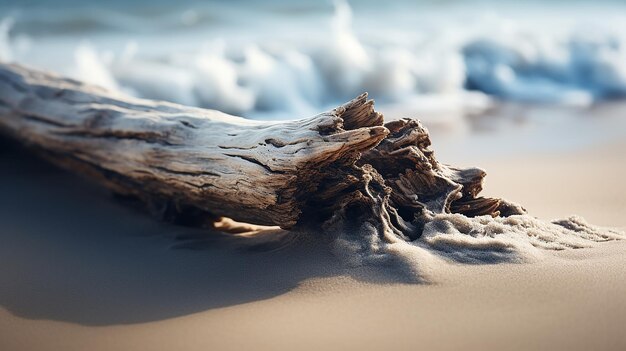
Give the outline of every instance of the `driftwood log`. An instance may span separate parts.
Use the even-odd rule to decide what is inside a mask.
[[[472,216],[482,215],[503,216],[524,213],[522,208],[499,199],[479,197],[485,172],[477,168],[458,168],[438,163],[431,149],[428,131],[417,120],[405,119],[384,123],[382,115],[374,110],[374,103],[364,94],[335,109],[310,118],[284,122],[255,121],[229,115],[216,111],[128,97],[80,82],[16,65],[0,64],[0,131],[39,152],[56,164],[85,175],[109,188],[117,194],[138,198],[154,212],[166,219],[189,225],[206,226],[223,216],[251,223],[291,228],[297,226],[370,223],[384,237],[394,236],[409,240],[419,237],[424,224],[435,214],[452,212]]]

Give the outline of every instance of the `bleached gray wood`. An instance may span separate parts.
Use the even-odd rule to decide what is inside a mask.
[[[299,223],[371,222],[381,232],[411,238],[419,236],[423,225],[434,213],[457,212],[469,215],[522,213],[522,209],[499,200],[477,197],[485,172],[476,168],[462,169],[446,166],[436,161],[431,150],[428,132],[418,121],[407,119],[383,124],[383,116],[374,110],[373,103],[365,94],[335,109],[310,118],[285,122],[253,121],[215,111],[124,96],[84,83],[16,65],[0,64],[0,131],[36,149],[57,164],[87,175],[119,194],[137,197],[163,216],[171,216],[202,225],[222,216],[257,224],[278,225],[287,229]]]

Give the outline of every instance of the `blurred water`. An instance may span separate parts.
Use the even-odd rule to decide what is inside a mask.
[[[419,1],[300,1],[164,1],[5,0],[0,2],[0,59],[24,63],[57,71],[87,81],[142,97],[160,99],[217,109],[254,118],[294,118],[311,115],[368,90],[384,111],[413,111],[450,124],[458,123],[459,116],[482,114],[501,100],[571,106],[585,108],[600,101],[626,98],[626,3],[619,1]]]

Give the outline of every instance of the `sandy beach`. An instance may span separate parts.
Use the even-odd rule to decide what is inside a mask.
[[[0,218],[2,222],[0,254],[0,350],[193,350],[356,349],[363,350],[392,349],[477,350],[487,349],[542,350],[623,350],[626,346],[623,326],[626,321],[626,241],[597,243],[588,249],[549,251],[537,262],[518,264],[449,264],[436,268],[438,280],[431,284],[405,284],[390,269],[345,268],[322,243],[299,242],[281,250],[269,252],[247,252],[224,245],[219,240],[204,250],[172,249],[177,236],[193,234],[189,229],[162,224],[138,211],[118,203],[104,191],[9,147],[2,147],[0,175]],[[497,194],[524,204],[531,213],[544,219],[579,214],[593,224],[625,228],[626,186],[621,178],[626,166],[625,145],[620,143],[567,152],[557,152],[511,160],[496,157],[470,161],[488,170],[485,194]]]
[[[396,0],[383,3],[367,0],[237,0],[32,0],[0,2],[0,351],[445,350],[626,350],[626,1]],[[212,224],[217,215],[275,227],[261,236],[197,228]],[[30,144],[72,171],[62,171],[19,145]],[[196,229],[162,222],[147,213],[188,223]],[[387,129],[362,92],[368,92],[387,123]],[[117,195],[77,175],[82,172],[111,188]],[[333,111],[357,96],[358,103]],[[235,120],[213,110],[245,118]]]

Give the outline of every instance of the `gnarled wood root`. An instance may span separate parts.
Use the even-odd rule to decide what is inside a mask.
[[[339,223],[344,226],[350,223],[356,228],[367,222],[375,228],[383,241],[392,242],[398,237],[410,241],[419,238],[426,223],[439,213],[458,213],[470,217],[488,215],[494,217],[527,213],[522,207],[502,199],[479,197],[486,172],[478,168],[459,168],[439,163],[434,156],[428,131],[419,121],[407,118],[383,124],[388,133],[376,146],[364,151],[351,167],[332,172],[322,183],[317,193],[310,198],[310,210],[305,213],[326,214],[325,225],[331,227]],[[367,128],[383,125],[382,115],[374,110],[373,102],[364,94],[343,106],[349,113],[342,116],[345,125],[354,128]],[[327,213],[319,212],[321,208],[328,209]]]
[[[209,225],[223,216],[246,222],[290,228],[297,226],[361,226],[365,223],[374,228],[383,241],[414,240],[421,235],[425,225],[439,214],[456,213],[469,217],[487,215],[495,217],[526,213],[523,208],[500,199],[479,197],[486,172],[478,168],[460,168],[442,164],[435,159],[427,129],[418,120],[404,119],[386,123],[365,94],[333,110],[307,119],[284,122],[252,121],[214,111],[121,96],[94,86],[15,65],[0,64],[0,130],[43,154],[57,164],[87,175],[121,195],[138,198],[162,218],[197,226]]]

